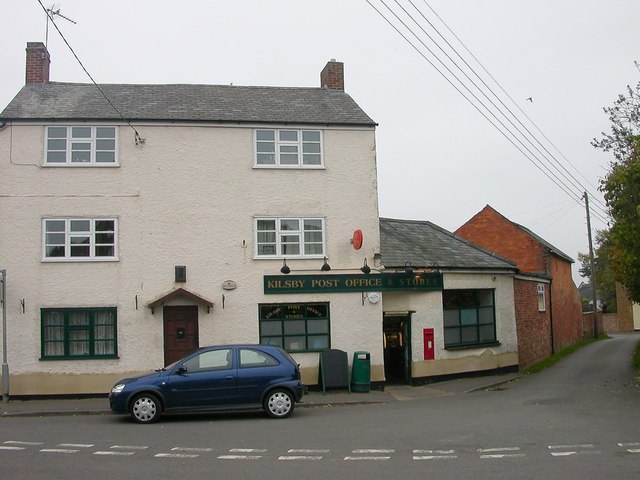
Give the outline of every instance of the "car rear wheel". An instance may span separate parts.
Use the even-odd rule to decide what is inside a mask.
[[[264,401],[264,409],[269,416],[273,418],[286,418],[294,411],[295,402],[290,392],[283,389],[277,389],[268,393],[268,394]]]
[[[159,400],[155,395],[144,393],[135,397],[132,402],[130,408],[130,414],[135,421],[139,423],[153,423],[158,421],[161,415],[161,405]]]

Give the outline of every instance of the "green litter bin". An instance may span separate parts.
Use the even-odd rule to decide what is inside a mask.
[[[351,385],[351,391],[365,393],[370,391],[371,377],[370,354],[369,352],[354,352],[352,368]]]

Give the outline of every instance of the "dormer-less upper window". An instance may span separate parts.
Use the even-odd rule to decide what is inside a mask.
[[[112,166],[117,165],[117,129],[113,126],[47,126],[46,131],[46,148],[44,164],[48,166]]]
[[[323,168],[322,132],[318,130],[274,129],[256,129],[255,134],[255,166],[260,167],[287,168]]]

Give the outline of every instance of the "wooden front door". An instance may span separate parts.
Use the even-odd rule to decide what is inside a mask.
[[[164,334],[164,364],[166,366],[176,361],[199,348],[198,319],[198,306],[165,306],[163,310]]]

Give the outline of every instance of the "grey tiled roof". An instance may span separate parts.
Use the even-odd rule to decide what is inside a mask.
[[[180,84],[172,85],[160,85],[106,84],[100,86],[107,96],[127,120],[134,121],[236,122],[241,123],[276,123],[374,126],[375,122],[345,92],[323,88],[260,87]],[[93,84],[48,82],[44,84],[29,84],[24,86],[0,115],[4,120],[121,120],[120,116]]]
[[[442,269],[503,269],[516,270],[515,264],[504,258],[491,253],[444,229],[428,221],[401,220],[385,218],[380,218],[380,232],[382,263],[386,268],[403,267],[406,262],[411,262],[411,267],[438,267]]]

